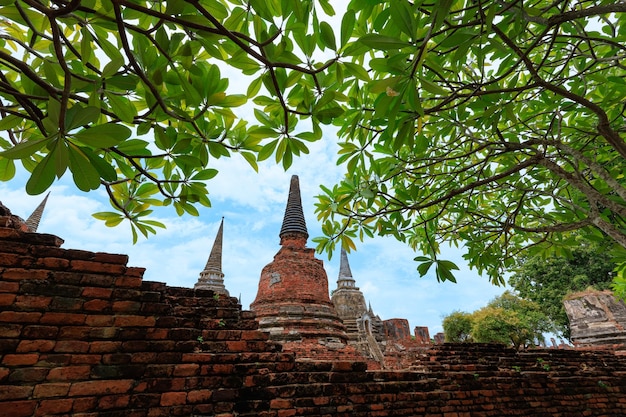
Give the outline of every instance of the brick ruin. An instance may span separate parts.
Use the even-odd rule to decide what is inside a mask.
[[[80,417],[237,416],[283,417],[294,416],[430,416],[445,417],[514,415],[519,416],[613,416],[626,414],[626,361],[612,350],[579,350],[537,349],[520,352],[498,345],[434,345],[421,349],[398,348],[394,370],[368,369],[367,358],[321,356],[323,361],[288,350],[261,326],[258,312],[244,311],[236,298],[212,290],[169,287],[163,283],[143,281],[143,268],[128,267],[128,256],[62,248],[62,238],[36,232],[4,207],[0,207],[0,409],[5,417],[68,415]],[[296,237],[288,237],[281,249],[293,244],[291,251],[309,256],[308,267],[313,268],[311,258]],[[321,346],[305,325],[299,339]],[[408,326],[399,321],[385,331],[405,333]],[[256,300],[274,300],[279,311],[282,300],[261,292]],[[314,304],[320,303],[318,292],[310,291]],[[286,321],[296,319],[289,310]],[[272,280],[271,273],[260,279]]]
[[[626,345],[626,305],[623,300],[618,300],[611,291],[591,291],[591,290],[569,295],[564,302],[565,309],[569,319],[572,341],[579,346],[616,345]]]

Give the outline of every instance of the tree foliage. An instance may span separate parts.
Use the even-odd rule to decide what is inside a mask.
[[[546,258],[536,256],[520,259],[514,273],[508,280],[509,285],[523,298],[535,302],[554,324],[558,332],[568,340],[570,336],[569,320],[565,311],[563,300],[569,293],[585,290],[590,287],[600,290],[608,289],[612,282],[612,272],[615,267],[614,261],[607,251],[607,242],[581,242],[572,249],[572,256],[567,258],[554,256]]]
[[[626,3],[610,1],[485,1],[447,0],[436,2],[397,0],[376,2],[352,0],[338,17],[328,0],[175,0],[166,2],[77,0],[44,2],[21,0],[1,3],[0,74],[0,128],[8,133],[0,142],[0,178],[10,180],[18,160],[32,173],[26,189],[38,194],[69,169],[79,189],[106,188],[116,211],[97,214],[111,226],[127,218],[144,235],[159,225],[147,219],[152,205],[172,204],[178,213],[197,214],[196,204],[210,205],[206,181],[216,175],[211,159],[240,155],[256,168],[257,161],[272,158],[289,168],[295,157],[308,152],[306,143],[322,138],[322,125],[334,124],[340,136],[338,162],[346,167],[346,177],[340,184],[324,186],[316,208],[325,236],[315,240],[320,250],[332,251],[338,241],[350,249],[354,239],[389,234],[424,254],[415,258],[422,276],[434,267],[438,280],[453,280],[454,263],[438,258],[442,241],[464,246],[468,263],[496,283],[503,283],[502,273],[520,253],[557,252],[576,243],[570,232],[580,230],[587,239],[607,234],[623,249],[626,245],[626,181],[624,177],[626,72]],[[242,73],[247,87],[245,94],[231,94],[228,83]],[[241,119],[233,108],[246,104],[252,118]]]
[[[472,315],[469,313],[460,311],[456,311],[443,318],[442,325],[444,332],[445,341],[455,343],[463,343],[472,341],[471,335],[472,325]]]
[[[544,313],[539,305],[531,301],[523,299],[507,291],[495,298],[486,306],[472,313],[454,312],[444,318],[443,323],[445,341],[455,342],[500,343],[510,345],[517,349],[524,348],[544,342],[544,333],[551,332],[554,328],[550,320]]]

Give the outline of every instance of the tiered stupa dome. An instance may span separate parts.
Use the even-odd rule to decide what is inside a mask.
[[[261,330],[269,333],[271,339],[282,343],[287,350],[301,351],[298,346],[314,344],[323,345],[331,349],[341,349],[346,346],[347,338],[344,325],[338,316],[329,296],[327,275],[324,269],[322,261],[314,258],[314,249],[306,247],[308,234],[302,208],[298,177],[294,175],[291,179],[289,195],[282,227],[279,235],[281,248],[275,256],[273,261],[267,265],[262,270],[256,298],[250,308],[255,312]]]

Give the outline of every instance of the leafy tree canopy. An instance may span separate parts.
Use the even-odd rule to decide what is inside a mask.
[[[295,157],[308,152],[307,143],[322,138],[322,125],[334,123],[339,134],[338,163],[345,165],[346,177],[340,184],[323,187],[317,208],[325,236],[315,240],[320,250],[332,251],[337,242],[354,249],[353,239],[390,234],[424,254],[415,258],[421,276],[434,266],[438,280],[454,280],[455,264],[438,258],[442,241],[465,246],[468,263],[496,283],[503,283],[502,273],[521,252],[559,251],[576,243],[570,232],[579,229],[588,240],[607,233],[623,251],[626,246],[626,181],[624,177],[626,72],[626,3],[610,1],[465,1],[350,1],[338,16],[328,0],[175,0],[164,2],[90,0],[0,1],[0,129],[7,132],[0,141],[0,180],[11,180],[17,160],[32,173],[25,190],[33,195],[42,192],[69,170],[79,190],[107,189],[115,211],[95,214],[111,226],[129,218],[135,233],[151,234],[159,224],[149,219],[152,205],[171,204],[179,214],[197,214],[196,204],[210,205],[206,182],[217,174],[211,163],[214,158],[243,156],[252,166],[270,157],[288,168]],[[246,94],[230,94],[229,83],[238,74],[248,76]],[[247,104],[255,119],[242,120],[233,108]]]
[[[572,249],[572,256],[568,258],[554,256],[546,258],[537,256],[521,259],[508,281],[509,285],[523,298],[536,302],[554,324],[558,332],[566,338],[570,337],[569,321],[562,302],[568,293],[586,290],[589,286],[601,291],[610,288],[612,281],[612,272],[615,267],[614,261],[607,251],[608,242],[582,242]]]
[[[445,341],[456,342],[501,343],[510,345],[517,349],[523,348],[544,342],[544,333],[551,332],[554,328],[552,324],[539,305],[531,301],[526,300],[507,291],[495,298],[486,306],[472,313],[454,312],[444,318],[443,323]]]
[[[444,332],[445,341],[448,342],[458,343],[471,342],[472,340],[471,336],[472,326],[472,315],[469,313],[460,311],[456,311],[443,318],[442,325]]]

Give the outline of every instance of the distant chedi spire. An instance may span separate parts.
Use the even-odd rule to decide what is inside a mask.
[[[204,269],[201,273],[198,280],[193,289],[211,290],[217,293],[229,296],[229,293],[224,284],[224,274],[222,271],[222,254],[223,228],[224,218],[222,218],[212,249]]]
[[[42,217],[50,193],[48,192],[42,201],[28,218],[25,222],[27,227],[29,231],[33,233],[37,232],[38,227]]]

